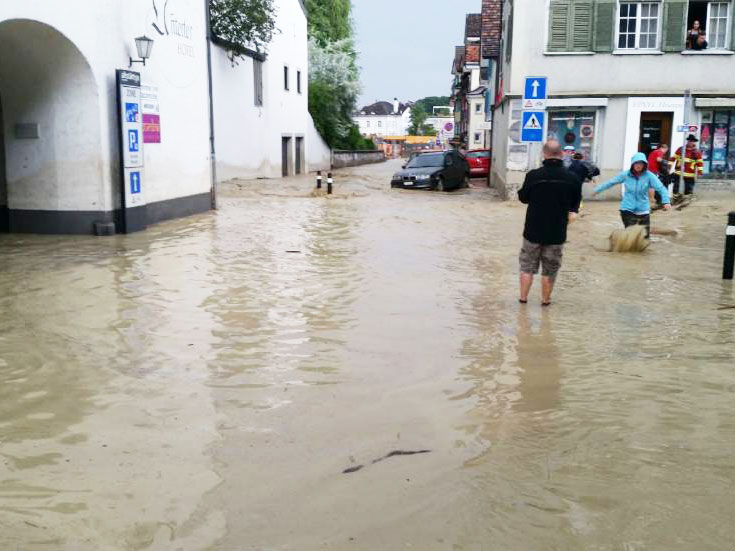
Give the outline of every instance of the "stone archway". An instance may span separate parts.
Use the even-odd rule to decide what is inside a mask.
[[[2,120],[0,145],[4,142],[4,175],[0,176],[0,204],[0,211],[5,210],[8,231],[42,233],[92,233],[94,221],[104,219],[107,214],[104,179],[98,87],[91,69],[83,55],[71,41],[53,27],[36,21],[15,19],[0,22],[0,95]],[[1,206],[5,196],[6,210]]]

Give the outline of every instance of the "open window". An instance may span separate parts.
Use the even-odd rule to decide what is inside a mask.
[[[731,12],[731,1],[690,0],[688,6],[686,44],[687,49],[701,50],[708,49],[727,49],[729,44],[729,32]]]

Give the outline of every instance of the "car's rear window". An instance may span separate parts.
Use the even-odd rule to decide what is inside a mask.
[[[468,152],[466,155],[467,158],[488,158],[489,156],[489,152],[487,151],[477,151],[473,152]]]
[[[411,160],[407,166],[409,168],[436,167],[440,167],[443,166],[443,161],[444,157],[443,153],[434,153],[432,154],[425,154],[419,155],[415,157]]]

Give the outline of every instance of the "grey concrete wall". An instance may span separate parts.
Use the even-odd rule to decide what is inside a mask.
[[[332,168],[342,168],[362,165],[383,162],[386,160],[385,154],[381,151],[346,151],[334,150],[332,157]]]

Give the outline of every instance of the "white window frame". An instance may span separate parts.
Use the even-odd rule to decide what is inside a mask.
[[[615,23],[615,46],[614,50],[617,52],[660,52],[662,35],[662,20],[663,2],[657,2],[638,0],[619,0],[617,4]],[[619,46],[619,42],[621,35],[620,31],[621,11],[622,4],[637,4],[636,16],[635,45],[633,48]],[[642,7],[645,4],[657,6],[656,31],[656,43],[654,47],[640,48]]]
[[[476,114],[480,114],[482,111],[482,104],[480,103],[476,103],[475,106],[475,112]]]
[[[707,2],[707,16],[706,39],[708,44],[707,49],[720,50],[729,50],[728,46],[730,42],[730,32],[731,2],[728,0],[715,0]],[[721,46],[716,46],[712,45],[710,38],[712,36],[710,32],[711,26],[711,8],[713,4],[723,4],[726,6],[725,25],[725,31],[724,44]]]

